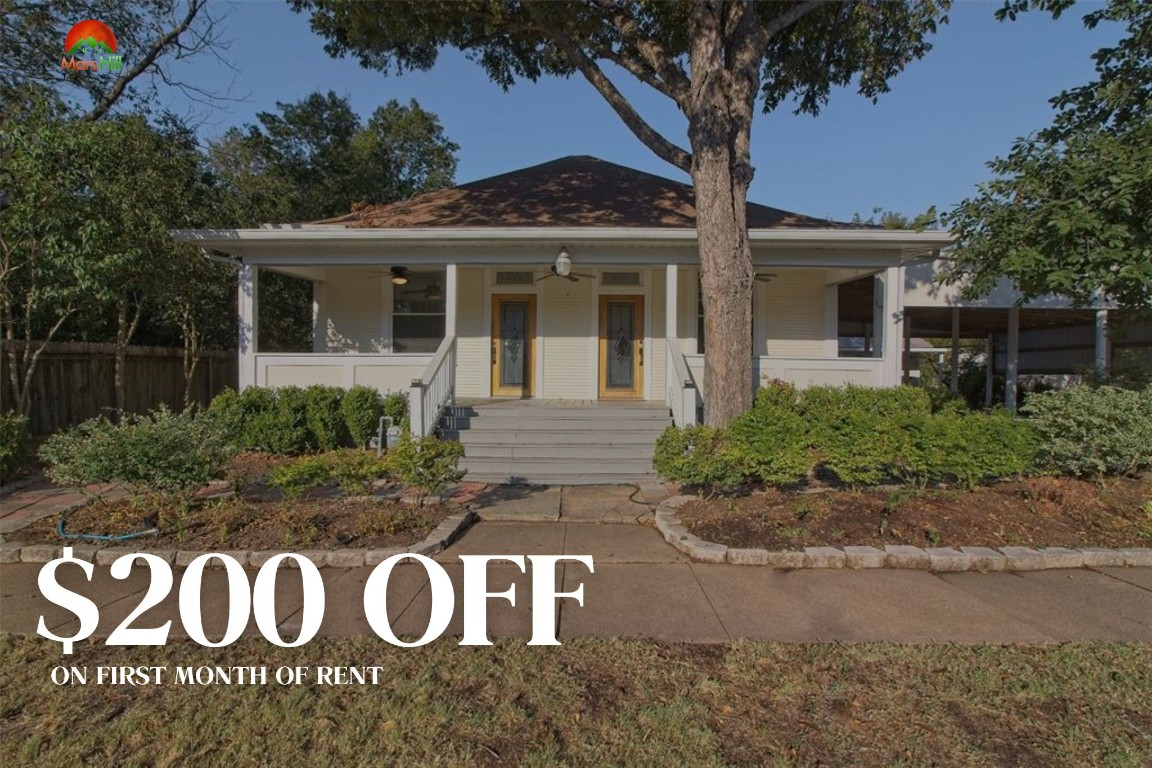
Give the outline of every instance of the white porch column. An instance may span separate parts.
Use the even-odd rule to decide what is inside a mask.
[[[258,344],[258,269],[255,265],[242,264],[238,272],[238,390],[257,385],[256,352]]]
[[[312,309],[313,340],[312,349],[313,353],[327,353],[327,335],[328,317],[327,294],[327,283],[322,281],[312,281],[313,292]]]
[[[882,339],[881,352],[885,362],[883,381],[884,386],[897,386],[901,383],[903,371],[901,343],[904,315],[903,301],[904,297],[904,284],[903,267],[888,267],[881,279],[883,288],[882,328]]]
[[[824,294],[824,332],[823,357],[831,359],[839,356],[838,329],[838,319],[839,313],[838,304],[839,288],[837,284],[825,285]]]
[[[990,333],[987,337],[985,354],[986,364],[985,395],[985,408],[991,408],[994,398],[995,352],[995,335]]]
[[[952,394],[957,394],[959,387],[960,328],[960,309],[957,307],[953,307],[951,321],[951,344],[950,367],[950,390]]]
[[[447,264],[446,269],[445,306],[445,337],[453,337],[457,335],[457,315],[458,293],[457,264]]]
[[[910,317],[906,316],[903,319],[903,325],[902,329],[903,335],[902,376],[902,383],[910,385],[912,382],[912,378],[911,373],[913,365],[912,346],[912,323]]]
[[[1102,379],[1108,375],[1110,367],[1108,337],[1108,309],[1098,309],[1095,318],[1094,353],[1094,366],[1097,378]]]
[[[668,341],[678,340],[678,265],[670,262],[666,267],[665,304],[665,336]]]
[[[1009,309],[1008,318],[1005,395],[1005,408],[1011,412],[1015,412],[1017,408],[1018,379],[1019,337],[1019,321],[1020,309],[1016,305]]]

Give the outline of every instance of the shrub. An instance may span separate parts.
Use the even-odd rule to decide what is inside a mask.
[[[13,412],[0,415],[0,478],[7,480],[12,479],[24,465],[28,458],[26,447],[27,433],[27,419],[21,415]]]
[[[266,436],[269,451],[285,454],[299,454],[309,452],[317,447],[311,430],[308,423],[308,397],[305,389],[294,386],[275,388],[275,407],[271,420],[274,433]]]
[[[387,457],[377,457],[375,452],[355,449],[343,449],[326,454],[321,457],[329,469],[330,478],[338,482],[347,493],[366,493],[371,487],[372,482],[390,474],[389,461]]]
[[[463,455],[463,447],[455,441],[442,441],[435,438],[413,438],[406,432],[402,439],[388,454],[388,466],[392,474],[408,485],[430,495],[435,495],[464,476],[465,471],[457,468],[458,461]]]
[[[921,485],[937,482],[955,482],[970,489],[987,480],[1026,473],[1035,467],[1036,439],[1033,425],[1002,410],[985,413],[943,412],[923,420],[911,434],[911,449],[896,470],[903,478]]]
[[[373,388],[361,385],[357,385],[348,390],[341,403],[341,413],[345,426],[353,444],[357,447],[364,448],[377,431],[380,417],[382,413],[381,400],[378,392]]]
[[[82,486],[95,483],[118,482],[164,494],[177,495],[196,490],[221,473],[233,450],[220,420],[202,415],[197,416],[192,409],[177,414],[163,407],[146,415],[123,414],[120,423],[114,424],[101,417],[87,421],[72,429],[53,435],[41,448],[40,457],[45,461],[49,478],[61,485]]]
[[[1072,386],[1062,390],[1034,395],[1022,411],[1033,417],[1041,446],[1040,456],[1044,465],[1058,472],[1079,476],[1092,476],[1132,474],[1152,464],[1152,386],[1139,391],[1122,389],[1111,386]]]
[[[406,430],[410,428],[408,396],[403,392],[387,393],[383,398],[382,407],[382,414],[389,418],[392,424],[402,429]]]
[[[808,474],[814,463],[808,448],[808,426],[798,411],[798,397],[795,389],[784,382],[772,382],[769,386],[759,390],[753,407],[731,424],[729,431],[731,447],[744,466],[746,473],[770,484],[785,484],[797,482]]]
[[[331,471],[323,456],[307,456],[291,463],[275,467],[268,475],[268,484],[282,491],[286,498],[294,499],[300,497],[305,491],[327,484],[331,479]]]
[[[690,426],[681,428],[670,427],[664,431],[656,443],[653,457],[653,465],[657,472],[669,480],[705,489],[711,493],[733,490],[743,482],[746,470],[739,450],[732,447],[729,443],[727,434],[722,430],[705,426]]]
[[[341,409],[342,401],[345,396],[345,391],[339,388],[320,385],[313,385],[306,388],[303,394],[306,422],[309,432],[309,444],[320,451],[331,451],[348,443],[348,434]]]

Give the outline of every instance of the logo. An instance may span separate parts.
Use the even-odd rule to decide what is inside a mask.
[[[117,42],[112,30],[101,21],[89,19],[75,24],[67,34],[64,45],[64,56],[61,63],[61,70],[104,72],[118,72],[122,70],[123,64],[122,56],[117,55]]]

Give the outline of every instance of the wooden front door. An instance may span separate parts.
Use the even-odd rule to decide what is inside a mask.
[[[630,296],[602,295],[600,299],[599,326],[599,398],[604,399],[641,399],[643,395],[644,338],[643,319],[643,296]]]
[[[527,398],[533,396],[536,358],[536,295],[494,295],[492,307],[492,395],[498,397],[502,396]]]

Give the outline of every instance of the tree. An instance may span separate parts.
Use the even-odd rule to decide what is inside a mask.
[[[744,205],[754,171],[751,160],[751,127],[757,102],[768,112],[793,99],[797,112],[818,113],[834,87],[854,85],[861,94],[872,99],[887,90],[890,79],[931,47],[925,39],[945,18],[948,0],[917,2],[756,2],[749,0],[658,2],[603,0],[540,2],[532,0],[474,0],[468,3],[413,1],[371,5],[359,0],[288,0],[296,12],[310,12],[312,29],[327,39],[326,50],[333,56],[354,55],[364,67],[388,73],[433,67],[440,48],[459,48],[481,65],[492,80],[507,89],[519,78],[580,75],[602,96],[633,134],[661,159],[691,175],[696,193],[698,243],[707,338],[727,341],[708,345],[705,364],[706,422],[722,426],[750,406],[752,265]],[[622,70],[673,102],[686,118],[688,150],[656,131],[621,93],[610,76]]]
[[[1142,312],[1152,309],[1152,5],[1134,0],[1112,0],[1106,7],[1088,12],[1083,21],[1090,30],[1104,22],[1123,22],[1127,34],[1115,45],[1101,48],[1093,55],[1097,77],[1088,84],[1062,92],[1050,101],[1057,112],[1051,125],[1034,136],[1017,139],[1008,155],[988,163],[995,176],[943,218],[957,234],[957,247],[947,280],[964,283],[969,297],[987,292],[1002,275],[1011,278],[1026,299],[1050,293],[1062,294],[1085,306],[1107,295],[1123,309]],[[1020,2],[1007,3],[1000,16],[1007,19],[1030,7],[1060,14],[1068,2]]]
[[[100,119],[122,102],[134,102],[138,106],[149,101],[159,83],[182,90],[186,95],[206,102],[217,97],[183,82],[172,73],[171,63],[205,53],[219,58],[228,45],[219,36],[219,19],[208,6],[208,0],[138,0],[132,3],[115,0],[49,0],[45,2],[22,2],[18,0],[3,0],[0,6],[0,99],[9,111],[19,111],[19,105],[29,105],[39,96],[51,95],[78,116],[90,121]],[[116,77],[64,70],[61,66],[64,38],[73,24],[85,19],[99,19],[108,25],[116,36],[118,52],[124,57],[124,68]]]

